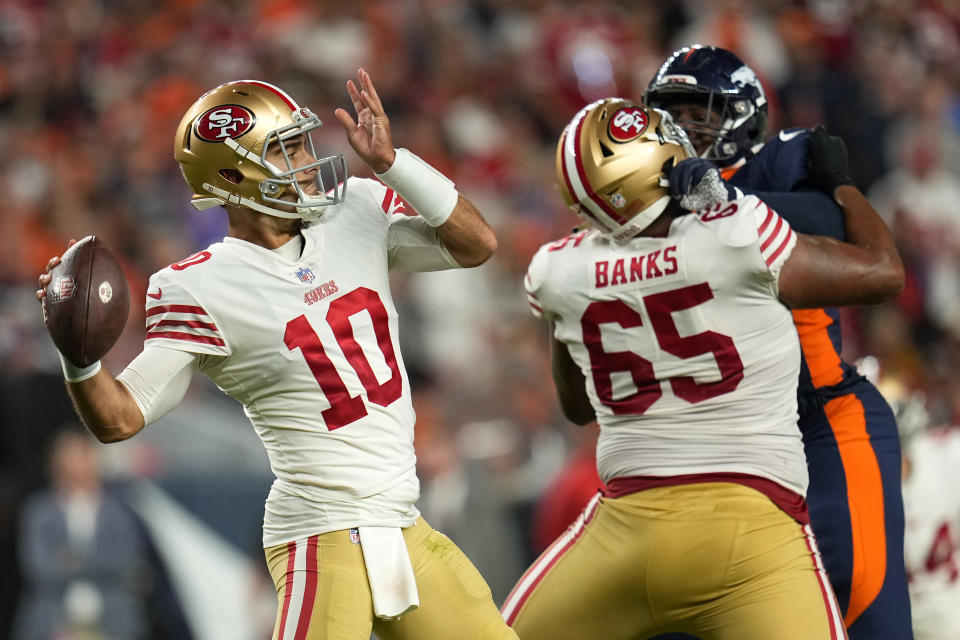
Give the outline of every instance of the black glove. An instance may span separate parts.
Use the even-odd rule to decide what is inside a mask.
[[[831,195],[836,188],[843,185],[854,185],[853,181],[849,174],[848,153],[844,141],[839,137],[830,135],[822,125],[818,125],[810,135],[809,142],[808,164],[810,179],[818,188]]]

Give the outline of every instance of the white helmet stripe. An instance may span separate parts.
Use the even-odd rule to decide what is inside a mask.
[[[564,158],[561,164],[562,172],[566,188],[570,194],[580,202],[580,198],[573,184],[566,159],[567,150],[566,149],[566,143],[569,137],[569,128],[563,132],[562,143],[564,150]],[[579,211],[594,220],[604,229],[609,230],[609,225],[603,220],[598,219],[590,209],[580,206]],[[579,178],[574,171],[573,174],[574,178],[579,182]]]
[[[568,187],[583,209],[587,210],[592,217],[599,220],[605,227],[612,230],[613,226],[609,222],[609,218],[593,201],[584,186],[577,155],[583,122],[589,110],[585,109],[579,113],[577,119],[568,126],[568,132],[565,139],[563,159],[564,165],[564,174],[568,182]]]
[[[586,184],[582,161],[578,154],[578,149],[581,137],[582,128],[588,111],[595,105],[590,105],[579,113],[575,121],[568,125],[568,134],[564,143],[564,170],[568,180],[568,187],[583,207],[588,210],[592,217],[599,220],[604,226],[612,230],[627,222],[626,218],[613,210]],[[569,135],[570,129],[575,127],[574,135]]]

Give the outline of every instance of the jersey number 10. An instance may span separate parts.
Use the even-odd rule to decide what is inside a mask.
[[[325,317],[342,352],[356,373],[370,402],[383,407],[390,405],[402,396],[402,377],[390,335],[388,314],[377,293],[371,289],[360,287],[331,302]],[[284,342],[290,351],[299,348],[316,380],[330,404],[321,414],[329,431],[340,428],[364,417],[368,413],[362,395],[352,396],[327,354],[316,333],[304,315],[300,315],[287,323]],[[379,383],[353,332],[350,317],[362,311],[369,313],[377,343],[391,372],[391,378],[383,383]]]

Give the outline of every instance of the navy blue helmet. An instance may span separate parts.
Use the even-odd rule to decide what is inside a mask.
[[[645,91],[643,101],[648,105],[666,110],[674,116],[675,121],[687,131],[702,157],[710,160],[722,167],[731,166],[751,157],[762,146],[767,119],[767,102],[763,88],[754,71],[730,51],[712,46],[693,45],[676,50],[663,64]],[[697,117],[692,117],[689,111],[682,108],[691,106],[704,108]],[[706,150],[697,145],[697,138],[711,141]]]

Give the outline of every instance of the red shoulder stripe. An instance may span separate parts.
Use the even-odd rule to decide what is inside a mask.
[[[391,188],[387,188],[381,206],[385,214],[390,214],[390,208],[393,202],[395,191]]]
[[[157,338],[166,338],[206,344],[211,344],[217,346],[225,346],[225,342],[220,337],[200,336],[182,332],[166,331],[147,331],[146,340]]]
[[[768,225],[770,224],[774,217],[774,212],[767,206],[767,215],[764,221],[758,229],[759,234],[763,234]]]
[[[761,244],[760,248],[761,252],[765,251],[778,235],[783,225],[783,219],[778,216],[776,217],[777,221],[776,224],[772,232],[768,236],[766,240]]]
[[[190,305],[182,305],[174,304],[172,305],[162,305],[149,308],[146,313],[147,317],[158,314],[167,312],[182,313],[189,313],[199,315],[209,315],[202,307]]]
[[[219,331],[218,327],[213,323],[199,321],[183,320],[162,320],[146,327],[148,332],[156,327],[161,326],[185,326],[193,328],[206,329],[213,331]]]
[[[786,248],[791,240],[794,236],[794,232],[791,230],[781,244],[766,260],[766,263],[769,267],[776,259]]]

